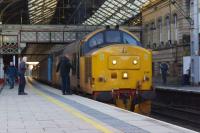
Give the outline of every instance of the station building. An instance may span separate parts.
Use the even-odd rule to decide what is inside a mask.
[[[169,83],[182,83],[183,59],[184,56],[190,56],[190,17],[190,0],[178,0],[175,2],[167,0],[159,0],[154,2],[143,8],[142,13],[142,28],[143,26],[142,40],[144,47],[152,49],[153,53],[153,64],[154,76],[156,80],[161,79],[160,69],[160,63],[164,62],[168,64],[169,68]]]
[[[195,83],[198,76],[198,65],[191,65],[191,74],[182,75],[185,70],[183,58],[192,54],[193,58],[190,64],[196,64],[196,59],[200,59],[198,52],[191,50],[190,46],[197,46],[193,42],[198,40],[198,34],[195,34],[196,28],[192,29],[192,17],[197,18],[198,13],[192,14],[193,11],[197,11],[198,4],[194,5],[200,0],[37,0],[17,1],[0,0],[0,113],[0,133],[14,133],[18,132],[23,133],[69,133],[73,132],[86,133],[97,133],[101,132],[106,133],[130,133],[134,132],[147,133],[195,133],[200,131],[199,124],[200,126],[200,87],[175,85],[170,84],[180,84],[183,80],[183,76],[187,77],[189,85],[189,76],[196,79],[190,83]],[[164,77],[161,85],[161,74],[160,69],[161,63],[167,63],[169,67],[167,84],[166,85]],[[19,69],[15,76],[10,74],[12,65],[12,61],[15,67]],[[153,54],[153,64],[151,58],[151,54],[151,50]],[[17,85],[13,87],[15,80]],[[152,74],[152,63],[153,65],[153,77]],[[162,75],[167,75],[163,71]]]

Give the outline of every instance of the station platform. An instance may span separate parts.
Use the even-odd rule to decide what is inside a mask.
[[[163,86],[165,85],[161,86],[163,85],[157,85],[159,86],[155,86],[155,89],[159,90],[163,90],[176,91],[184,92],[189,93],[195,93],[200,94],[200,87],[192,86]]]
[[[75,95],[61,95],[60,91],[51,87],[39,83],[31,79],[27,83],[25,91],[29,94],[27,95],[17,95],[17,85],[14,89],[10,90],[6,85],[0,95],[0,133],[102,133],[167,133],[196,133],[194,131],[174,125],[164,122],[145,116],[131,112],[106,104],[95,101],[90,99]]]

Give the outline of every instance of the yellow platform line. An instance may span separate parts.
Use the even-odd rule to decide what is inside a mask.
[[[58,106],[62,108],[67,112],[68,112],[81,119],[95,127],[97,129],[104,133],[112,133],[112,131],[111,131],[107,128],[106,128],[101,124],[89,118],[83,114],[79,113],[79,112],[72,108],[68,105],[63,103],[56,99],[47,95],[44,93],[34,88],[36,87],[33,86],[29,83],[28,82],[29,85],[35,93],[44,98],[50,102],[53,103]]]

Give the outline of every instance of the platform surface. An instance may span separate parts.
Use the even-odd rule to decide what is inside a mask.
[[[5,86],[3,90],[0,95],[0,133],[104,133],[170,133],[195,133],[194,131],[170,124],[144,116],[131,112],[109,105],[102,103],[86,98],[75,95],[69,95],[63,96],[60,91],[32,80],[32,82],[27,83],[25,91],[29,94],[27,95],[17,95],[17,86],[11,90],[6,87]]]
[[[179,91],[191,93],[196,93],[200,94],[200,86],[195,87],[197,86],[163,86],[165,85],[161,86],[163,85],[159,85],[154,87],[156,88],[154,89],[168,90],[175,91]]]

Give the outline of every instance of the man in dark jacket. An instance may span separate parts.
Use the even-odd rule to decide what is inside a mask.
[[[24,92],[26,82],[25,77],[26,66],[25,61],[26,63],[27,59],[26,57],[23,57],[19,65],[19,79],[20,77],[19,82],[18,95],[26,95],[28,94]]]
[[[17,70],[13,63],[14,62],[10,62],[10,65],[7,70],[8,80],[9,78],[10,89],[13,89],[14,87],[14,83],[17,76]]]
[[[57,73],[59,70],[61,79],[62,84],[61,82],[61,87],[63,95],[70,94],[72,93],[70,89],[70,75],[69,77],[70,70],[72,67],[72,66],[69,59],[68,55],[63,56],[61,57],[59,62],[57,66],[57,71],[56,69]]]
[[[161,63],[160,66],[161,71],[162,75],[163,84],[166,84],[167,82],[167,77],[168,65],[165,63]]]

